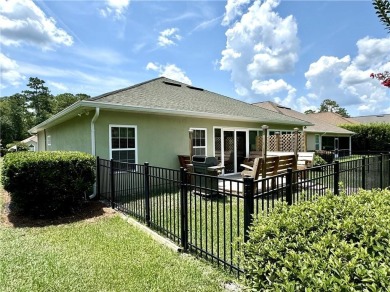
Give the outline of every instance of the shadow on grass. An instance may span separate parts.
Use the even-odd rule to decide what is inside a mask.
[[[11,203],[9,195],[3,190],[0,194],[2,197],[1,201],[3,206],[0,206],[0,225],[17,228],[32,227],[43,227],[55,225],[67,224],[82,221],[96,221],[100,218],[113,215],[116,212],[102,202],[98,201],[88,201],[84,202],[80,209],[70,214],[54,218],[38,218],[19,214],[10,208]]]

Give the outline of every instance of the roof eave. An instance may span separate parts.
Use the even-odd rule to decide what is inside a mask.
[[[292,118],[290,118],[296,121],[279,121],[263,120],[259,118],[255,118],[220,114],[201,112],[187,111],[148,107],[132,106],[120,104],[107,103],[83,100],[72,105],[41,123],[30,129],[28,133],[34,134],[38,132],[51,127],[69,119],[81,112],[86,108],[96,108],[120,111],[129,111],[143,113],[166,115],[191,117],[198,118],[206,118],[219,120],[240,121],[245,122],[268,123],[280,125],[284,125],[289,124],[297,126],[311,126],[312,124],[308,122]]]

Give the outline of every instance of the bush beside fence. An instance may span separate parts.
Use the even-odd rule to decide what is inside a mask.
[[[4,158],[2,173],[2,181],[4,188],[11,194],[11,207],[14,211],[33,216],[55,217],[75,210],[80,207],[83,200],[93,192],[92,186],[95,180],[95,158],[89,154],[78,152],[71,152],[60,151],[56,152],[18,152],[7,154]]]

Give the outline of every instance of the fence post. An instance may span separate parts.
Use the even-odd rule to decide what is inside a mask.
[[[244,177],[244,233],[244,242],[248,241],[249,237],[249,229],[252,222],[252,217],[254,213],[254,178],[250,177]]]
[[[114,161],[112,158],[110,161],[110,166],[111,184],[111,207],[114,208],[115,206],[114,202],[115,200],[115,174],[114,165]]]
[[[149,227],[150,225],[150,183],[149,168],[149,164],[150,163],[146,162],[144,164],[144,181],[145,199],[145,221],[147,226]]]
[[[335,195],[339,195],[339,189],[340,171],[340,164],[338,160],[337,159],[334,163],[334,193]]]
[[[188,248],[188,207],[187,192],[188,194],[187,187],[187,178],[188,174],[187,170],[183,167],[180,167],[180,187],[181,209],[181,245],[185,252]]]
[[[379,161],[380,173],[380,189],[383,190],[383,161],[384,155],[382,152],[379,157]]]
[[[362,159],[362,189],[366,189],[366,156],[363,156]]]
[[[293,170],[292,168],[288,168],[287,170],[286,177],[286,199],[287,205],[292,205],[293,203]]]
[[[96,158],[96,199],[99,200],[100,198],[101,191],[100,186],[101,181],[100,183],[101,178],[100,173],[100,158],[98,155]]]

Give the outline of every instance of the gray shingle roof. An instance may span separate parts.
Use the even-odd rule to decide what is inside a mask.
[[[336,113],[332,112],[318,112],[320,113],[315,113],[309,114],[307,115],[313,117],[319,120],[321,120],[329,124],[332,124],[338,126],[338,125],[349,124],[357,124],[360,122],[355,121],[354,118],[346,118]]]
[[[244,119],[251,118],[263,123],[303,125],[309,124],[306,121],[298,120],[294,118],[280,114],[231,98],[206,90],[192,86],[163,77],[152,80],[95,97],[89,100],[95,102],[99,102],[127,106],[132,106],[156,109],[162,109],[174,111],[186,111],[196,113],[203,113],[219,115],[225,115]]]
[[[277,112],[298,119],[304,120],[313,124],[312,126],[307,126],[305,130],[306,132],[317,133],[322,133],[343,134],[355,134],[348,130],[339,127],[332,124],[327,123],[320,119],[315,117],[315,115],[307,115],[291,109],[286,107],[281,106],[273,102],[267,101],[269,102],[265,102],[255,103],[254,105],[272,110],[276,113]]]
[[[353,120],[363,124],[372,123],[390,123],[390,114],[380,114],[382,115],[378,115],[362,116],[352,117]]]

